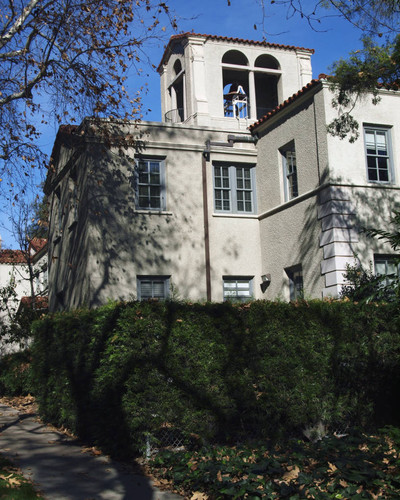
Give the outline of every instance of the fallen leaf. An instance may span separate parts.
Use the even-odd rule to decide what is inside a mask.
[[[190,498],[190,500],[207,500],[208,498],[209,497],[205,494],[201,492],[195,491]]]
[[[15,477],[11,477],[13,478],[8,479],[8,482],[10,486],[20,486],[22,481],[19,479]]]
[[[328,462],[329,468],[328,466],[328,471],[329,473],[333,473],[337,471],[337,466],[336,468],[335,464]]]
[[[288,484],[289,483],[293,480],[297,478],[300,472],[300,470],[298,466],[296,464],[294,467],[290,466],[291,470],[286,471],[282,477],[282,481]]]

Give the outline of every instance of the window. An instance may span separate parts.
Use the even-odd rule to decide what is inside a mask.
[[[374,182],[391,182],[390,173],[391,169],[390,162],[390,138],[388,129],[369,128],[365,128],[365,142],[367,165],[367,170],[368,180]]]
[[[289,292],[290,300],[292,301],[304,298],[303,277],[302,269],[301,265],[286,269],[286,273],[289,279]]]
[[[254,166],[240,166],[214,165],[214,193],[215,211],[219,212],[242,213],[254,213],[255,209],[254,184],[255,186],[254,173]]]
[[[285,193],[285,201],[288,201],[298,196],[298,184],[297,175],[296,154],[294,145],[294,141],[292,143],[285,147],[280,150],[282,156],[283,166],[284,187]]]
[[[137,296],[138,300],[156,299],[163,300],[167,299],[169,295],[169,277],[165,276],[138,276],[137,281]]]
[[[163,160],[151,159],[147,160],[141,159],[137,161],[137,178],[136,201],[136,209],[155,210],[165,210],[165,184],[164,180],[165,176],[165,163]]]
[[[252,284],[253,278],[247,277],[227,277],[223,277],[223,297],[224,301],[228,301],[243,302],[250,300],[253,296],[253,288]]]
[[[400,276],[400,265],[398,261],[395,256],[391,255],[375,255],[374,260],[375,274],[379,276],[385,277],[382,281],[382,285],[389,285],[396,278]]]

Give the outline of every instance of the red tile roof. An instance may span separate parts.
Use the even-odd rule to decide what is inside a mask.
[[[35,252],[36,253],[43,249],[46,245],[47,243],[47,239],[45,238],[32,238],[30,241],[30,246]]]
[[[256,122],[249,127],[250,132],[254,132],[256,128],[262,124],[292,103],[309,91],[314,88],[321,83],[322,80],[326,79],[326,75],[321,74],[318,79],[314,79],[296,93],[291,96],[282,103],[262,117]]]
[[[0,264],[27,264],[27,255],[25,251],[22,250],[4,249],[0,251]],[[47,243],[47,239],[43,238],[33,238],[29,243],[29,247],[33,249],[35,255],[39,252],[45,247]]]
[[[3,249],[5,250],[0,250],[0,263],[7,264],[21,264],[26,263],[25,251],[19,250]]]
[[[180,34],[171,36],[160,63],[157,69],[159,70],[166,61],[169,55],[169,48],[178,41],[190,37],[197,37],[206,38],[206,40],[226,41],[241,44],[254,45],[266,47],[271,48],[275,48],[289,50],[302,50],[307,51],[313,54],[315,49],[310,49],[302,47],[272,43],[264,41],[259,41],[223,36],[204,34],[200,34],[187,32]]]
[[[35,303],[36,309],[47,309],[48,307],[48,297],[46,296],[36,296],[34,300],[35,300]],[[31,296],[25,296],[21,298],[20,305],[26,307],[32,307],[33,299]]]

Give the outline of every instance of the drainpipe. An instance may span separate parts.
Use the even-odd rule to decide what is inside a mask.
[[[208,206],[207,183],[207,162],[210,158],[210,144],[207,140],[206,148],[203,152],[202,157],[202,178],[203,200],[203,208],[204,230],[205,257],[206,279],[206,291],[207,301],[210,302],[211,300],[211,276],[210,253],[209,225]]]
[[[229,134],[227,138],[229,142],[215,142],[207,140],[205,144],[205,148],[202,154],[202,178],[203,200],[204,237],[205,249],[206,286],[207,301],[211,301],[212,294],[211,291],[211,274],[210,251],[209,222],[208,207],[207,182],[207,164],[210,160],[210,150],[211,146],[228,147],[233,147],[234,143],[240,142],[243,143],[250,143],[257,144],[257,138],[252,136],[237,136]]]

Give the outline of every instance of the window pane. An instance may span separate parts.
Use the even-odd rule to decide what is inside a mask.
[[[225,300],[244,301],[248,300],[252,297],[251,288],[251,280],[247,279],[241,279],[229,280],[225,279],[223,283],[223,287],[224,297]]]
[[[155,209],[158,208],[158,209],[161,208],[161,202],[160,198],[150,198],[150,207]]]
[[[158,174],[151,174],[150,177],[150,181],[149,181],[151,185],[159,185],[160,183],[160,175]]]
[[[165,298],[165,285],[164,281],[154,281],[153,284],[153,297],[156,298]]]
[[[145,172],[147,172],[147,168],[148,166],[147,162],[144,162],[140,161],[138,165],[138,169],[140,173]]]
[[[376,145],[377,151],[379,155],[386,155],[387,153],[386,138],[386,134],[387,133],[378,131],[376,134]]]
[[[152,298],[152,282],[150,281],[141,281],[140,286],[140,294],[142,299]]]
[[[157,299],[166,299],[167,297],[168,289],[167,291],[168,278],[157,278],[153,279],[138,279],[138,296],[143,300],[154,298]]]
[[[137,191],[138,197],[138,208],[153,209],[161,209],[161,192],[162,186],[161,171],[163,163],[159,161],[152,160],[150,161],[140,161],[138,164],[138,172],[139,170]]]
[[[290,149],[281,151],[283,162],[283,167],[285,186],[285,197],[286,201],[290,200],[298,196],[297,177],[296,157],[296,153],[294,149]],[[289,147],[293,148],[293,144]]]
[[[369,129],[365,131],[365,140],[367,160],[367,166],[368,180],[372,181],[389,182],[390,178],[389,173],[389,160],[388,137],[388,132],[383,130],[373,130]]]
[[[223,211],[235,213],[252,212],[254,209],[253,205],[252,182],[252,178],[251,167],[244,167],[232,165],[233,166],[214,166],[214,209],[217,211]]]
[[[144,183],[144,184],[148,182],[148,176],[147,172],[140,172],[139,175],[139,183]]]

